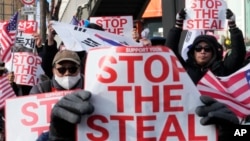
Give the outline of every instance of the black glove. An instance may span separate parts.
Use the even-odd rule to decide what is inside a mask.
[[[201,96],[200,97],[201,101],[206,105],[202,106],[198,106],[195,111],[198,116],[202,117],[200,121],[200,122],[202,125],[206,125],[215,124],[218,129],[218,140],[221,141],[228,141],[233,134],[232,132],[236,131],[235,130],[235,126],[238,125],[239,125],[239,120],[235,114],[228,108],[224,104],[219,102],[212,98],[208,96],[203,95]]]
[[[200,121],[201,124],[204,125],[208,125],[212,124],[221,125],[235,124],[239,124],[239,120],[235,114],[228,108],[224,104],[219,102],[212,98],[208,96],[203,95],[201,96],[200,97],[201,101],[206,105],[202,106],[198,106],[195,111],[197,115],[202,117]]]
[[[226,13],[226,17],[228,20],[228,24],[229,28],[234,29],[232,28],[236,28],[236,22],[235,24],[236,18],[233,12],[229,9],[227,9]]]
[[[182,28],[183,26],[183,22],[186,17],[186,12],[184,8],[183,9],[182,8],[180,12],[176,14],[176,21],[175,26],[179,28]]]
[[[75,139],[75,132],[76,124],[81,122],[81,116],[87,114],[91,114],[94,110],[94,108],[92,104],[88,101],[91,97],[91,93],[87,91],[81,90],[80,91],[74,92],[65,96],[56,103],[52,110],[51,117],[50,129],[49,134],[49,140],[52,141],[74,141]]]

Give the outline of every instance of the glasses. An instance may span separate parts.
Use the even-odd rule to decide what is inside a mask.
[[[194,50],[197,52],[201,52],[203,50],[206,52],[211,52],[212,51],[211,47],[207,46],[204,47],[200,46],[196,46]]]
[[[69,73],[72,74],[76,73],[78,69],[78,67],[74,66],[72,67],[62,67],[56,68],[61,75],[62,73],[62,75],[66,73],[67,69]]]

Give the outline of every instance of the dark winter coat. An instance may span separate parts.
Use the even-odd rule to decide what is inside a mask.
[[[232,51],[230,55],[228,56],[223,60],[223,49],[222,47],[213,36],[207,35],[201,35],[197,37],[194,41],[192,45],[190,45],[190,49],[188,52],[188,60],[184,61],[179,52],[179,48],[178,48],[181,35],[182,29],[174,27],[169,31],[166,42],[166,46],[170,47],[174,52],[184,67],[194,83],[197,84],[199,81],[205,74],[208,70],[210,70],[217,76],[226,76],[231,74],[238,70],[242,65],[244,61],[244,58],[246,53],[246,49],[242,32],[239,28],[229,29],[229,30],[231,37],[231,41]],[[194,46],[201,42],[202,41],[203,41],[209,44],[213,49],[213,56],[211,60],[207,65],[202,67],[197,64],[194,58]]]
[[[30,94],[38,94],[48,92],[52,92],[54,89],[55,91],[66,90],[60,86],[55,80],[53,76],[51,80],[47,80],[36,85],[32,87],[31,91],[30,89]],[[81,78],[77,83],[72,89],[72,90],[77,89],[83,89],[84,85],[84,79],[82,75]]]

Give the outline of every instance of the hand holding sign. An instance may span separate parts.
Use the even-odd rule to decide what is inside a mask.
[[[196,112],[199,116],[203,117],[200,122],[201,122],[202,125],[207,125],[211,124],[222,125],[235,124],[239,124],[239,121],[236,115],[228,108],[222,103],[221,103],[210,97],[205,95],[204,95],[200,97],[201,101],[206,105],[204,106],[200,106],[196,108]]]
[[[175,26],[179,28],[182,28],[183,26],[183,22],[186,16],[186,12],[184,8],[182,9],[181,10],[178,14],[177,12],[176,18],[176,22]]]
[[[81,116],[87,114],[91,114],[94,110],[94,108],[92,104],[87,101],[91,98],[91,93],[87,91],[82,90],[74,92],[71,94],[67,95],[57,102],[52,110],[51,118],[50,133],[50,139],[54,140],[58,137],[65,139],[70,139],[74,138],[75,132],[75,124],[80,122],[81,118]]]
[[[228,24],[231,29],[236,27],[236,23],[235,22],[236,18],[233,12],[229,9],[227,9],[226,13],[226,17],[228,20]]]

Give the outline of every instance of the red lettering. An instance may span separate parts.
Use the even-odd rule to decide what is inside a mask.
[[[137,140],[144,140],[151,141],[155,141],[157,140],[156,137],[145,138],[144,136],[144,132],[147,131],[154,131],[155,129],[155,127],[153,126],[146,126],[144,125],[144,121],[156,120],[156,116],[138,116],[137,119],[136,126],[137,124],[136,128],[137,126],[137,131],[140,131],[138,132],[137,133]]]
[[[108,86],[108,91],[113,91],[117,92],[115,94],[117,97],[117,112],[124,112],[124,92],[127,91],[132,91],[132,87],[130,86]]]
[[[105,83],[110,83],[114,82],[117,78],[117,74],[115,70],[110,67],[103,65],[106,63],[103,61],[107,61],[111,63],[111,64],[115,64],[117,63],[116,59],[112,56],[105,56],[101,58],[99,64],[99,68],[103,68],[101,69],[109,74],[109,77],[105,78],[102,74],[97,74],[97,78],[100,82]]]
[[[126,61],[127,63],[127,67],[128,79],[128,83],[132,83],[136,82],[134,81],[135,75],[134,77],[134,72],[135,68],[134,70],[135,64],[134,66],[135,61],[142,61],[143,59],[143,57],[141,56],[119,56],[119,60],[122,61]]]
[[[49,126],[43,126],[41,127],[32,127],[31,130],[32,132],[36,132],[38,137],[41,133],[42,133],[49,130]]]
[[[195,131],[195,116],[192,114],[193,115],[189,114],[188,117],[188,129],[189,133],[188,131],[189,140],[198,141],[198,140],[203,141],[207,141],[208,140],[207,136],[196,136],[195,133],[196,129]]]
[[[180,73],[186,72],[186,71],[181,65],[179,62],[178,58],[175,56],[170,56],[171,62],[172,62],[173,74],[173,81],[175,82],[179,82],[180,80]],[[178,62],[179,65],[177,65]]]
[[[172,107],[171,105],[171,101],[177,100],[181,100],[182,96],[181,98],[181,95],[171,95],[171,90],[183,90],[183,85],[181,84],[177,85],[165,85],[164,88],[164,95],[163,93],[164,99],[164,112],[168,112],[173,111],[171,112],[175,111],[174,112],[182,111],[185,109],[181,106],[177,107],[176,105],[176,107]]]
[[[27,103],[22,106],[21,110],[23,114],[29,117],[30,117],[30,121],[27,120],[29,119],[23,119],[21,120],[22,124],[27,125],[25,126],[30,126],[36,124],[38,120],[38,115],[33,111],[31,110],[38,109],[38,105],[36,103],[30,102],[31,103]]]
[[[152,107],[153,112],[159,112],[160,107],[159,106],[159,99],[160,101],[159,94],[160,96],[159,91],[159,86],[153,86],[152,91],[152,96],[144,96],[143,98],[142,94],[143,94],[141,90],[141,86],[135,86],[135,112],[137,113],[141,113],[142,111],[142,104],[143,100],[144,102],[148,101],[146,102],[152,102]],[[147,110],[149,110],[148,108]]]
[[[108,130],[101,126],[95,124],[94,122],[97,120],[98,120],[103,123],[108,123],[108,119],[105,117],[101,115],[93,115],[95,116],[90,116],[87,121],[87,123],[88,127],[89,127],[94,130],[98,131],[102,134],[97,136],[96,135],[95,137],[93,133],[86,133],[86,135],[89,139],[90,140],[97,141],[101,141],[108,140],[109,134]]]
[[[112,120],[116,120],[118,121],[119,135],[120,135],[119,137],[119,141],[126,141],[126,121],[132,121],[134,120],[133,116],[110,116],[111,121]]]
[[[166,141],[168,137],[177,137],[179,141],[186,141],[185,137],[181,129],[181,126],[179,124],[177,119],[175,115],[169,115],[165,123],[162,134],[161,135],[159,140],[162,141]],[[171,131],[170,129],[172,126],[175,130],[176,131]]]
[[[158,55],[154,55],[150,57],[146,60],[144,70],[144,72],[148,72],[146,73],[145,74],[146,78],[150,81],[154,82],[158,83],[156,82],[161,82],[165,80],[168,77],[169,73],[169,68],[168,64],[166,60],[163,56]],[[154,61],[159,61],[162,65],[161,64],[162,68],[161,70],[162,74],[158,76],[160,77],[153,76],[152,71],[154,68],[153,69],[152,65]]]
[[[48,124],[50,121],[51,109],[52,111],[53,105],[59,100],[57,99],[52,99],[50,100],[42,101],[41,100],[40,105],[44,105],[46,109],[46,116],[47,114],[46,120]]]

